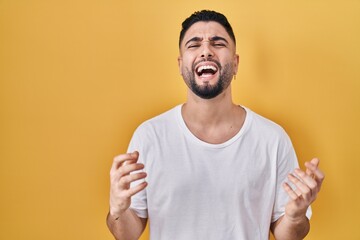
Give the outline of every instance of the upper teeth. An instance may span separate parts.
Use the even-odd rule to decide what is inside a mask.
[[[218,70],[217,69],[215,66],[209,65],[203,65],[205,66],[201,66],[198,68],[198,72],[200,72],[206,69],[210,69],[214,71]]]

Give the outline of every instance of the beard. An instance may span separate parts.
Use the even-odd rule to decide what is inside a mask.
[[[210,99],[214,98],[223,92],[230,85],[233,75],[233,71],[232,64],[228,63],[223,66],[225,67],[221,67],[220,63],[216,61],[212,60],[209,61],[216,63],[218,67],[219,75],[218,81],[213,86],[209,83],[205,83],[204,85],[200,85],[196,83],[195,76],[195,67],[198,63],[194,63],[192,67],[192,71],[185,69],[186,73],[182,75],[186,83],[192,92],[199,97],[203,99]]]

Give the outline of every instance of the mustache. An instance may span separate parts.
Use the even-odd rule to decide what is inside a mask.
[[[212,62],[216,64],[219,70],[219,72],[222,68],[220,62],[219,62],[216,60],[209,58],[203,58],[203,59],[193,63],[192,67],[192,71],[195,71],[195,68],[199,63],[204,62]]]

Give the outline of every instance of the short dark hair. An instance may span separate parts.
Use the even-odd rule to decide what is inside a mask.
[[[222,14],[215,11],[209,10],[200,10],[202,11],[197,11],[195,12],[182,23],[182,29],[180,33],[179,42],[179,48],[180,46],[185,34],[190,27],[195,23],[200,21],[207,22],[213,21],[218,23],[222,25],[236,45],[236,40],[231,26],[226,17]]]

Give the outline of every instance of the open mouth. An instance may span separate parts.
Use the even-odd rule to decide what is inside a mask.
[[[202,65],[196,68],[196,74],[201,77],[211,76],[217,73],[218,69],[216,66],[210,65]]]

